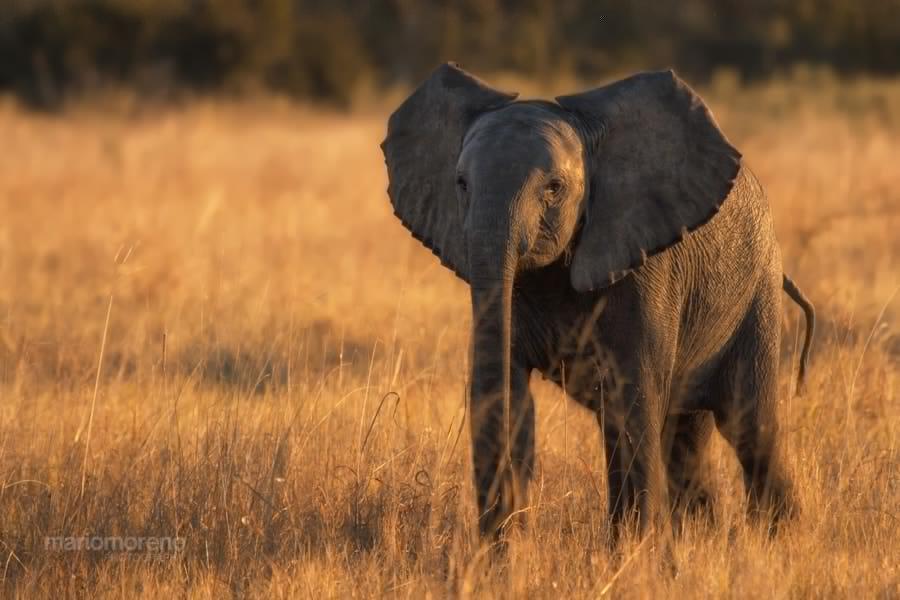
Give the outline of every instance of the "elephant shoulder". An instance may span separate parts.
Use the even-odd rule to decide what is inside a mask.
[[[774,233],[767,195],[764,188],[757,177],[743,161],[733,187],[718,213],[710,221],[687,236],[684,241],[683,250],[699,252],[715,256],[723,253],[728,254],[730,249],[738,249],[742,252],[753,251],[769,246],[774,238]]]
[[[749,216],[765,214],[769,212],[768,198],[765,189],[756,175],[743,160],[733,187],[728,197],[724,203],[721,212],[732,215],[743,221]]]

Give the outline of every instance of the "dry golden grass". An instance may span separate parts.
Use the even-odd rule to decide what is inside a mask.
[[[719,525],[690,524],[675,546],[680,577],[662,576],[647,545],[625,543],[618,558],[607,553],[603,463],[594,419],[555,389],[538,380],[539,464],[527,531],[514,536],[507,570],[491,570],[478,546],[464,409],[469,313],[467,290],[411,239],[389,212],[381,152],[384,114],[341,117],[268,102],[204,103],[132,114],[79,107],[59,117],[30,114],[9,102],[0,105],[4,150],[0,165],[0,578],[3,594],[29,597],[89,594],[289,597],[466,596],[549,597],[897,597],[900,593],[900,413],[896,394],[900,312],[900,84],[777,83],[744,93],[723,79],[707,95],[720,121],[768,189],[787,269],[817,305],[821,322],[806,396],[789,395],[802,323],[799,311],[787,302],[780,413],[804,514],[772,540],[744,522],[736,461],[721,441],[712,453],[722,498]],[[180,536],[187,545],[175,555],[59,550],[46,547],[45,536]]]

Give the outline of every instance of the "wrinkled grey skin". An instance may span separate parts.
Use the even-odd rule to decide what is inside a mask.
[[[443,263],[470,284],[474,320],[470,418],[480,526],[483,535],[496,535],[524,503],[534,463],[534,405],[528,382],[535,371],[561,385],[572,398],[596,412],[604,440],[608,474],[610,517],[618,526],[635,517],[642,532],[669,530],[671,513],[709,505],[712,496],[699,468],[714,428],[734,447],[743,470],[752,512],[776,518],[794,511],[794,494],[779,451],[775,413],[783,288],[805,308],[808,334],[800,367],[805,367],[812,327],[812,307],[784,274],[765,193],[694,92],[670,72],[643,74],[582,94],[545,101],[514,102],[515,95],[500,93],[450,63],[439,67],[391,116],[384,148],[390,181],[389,192],[397,216]]]

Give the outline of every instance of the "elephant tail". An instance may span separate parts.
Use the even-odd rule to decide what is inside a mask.
[[[798,395],[802,395],[804,387],[806,371],[808,366],[809,354],[815,330],[815,310],[812,304],[791,278],[783,273],[783,289],[788,295],[803,311],[805,316],[806,326],[805,337],[801,353],[798,376],[797,387],[797,391]]]

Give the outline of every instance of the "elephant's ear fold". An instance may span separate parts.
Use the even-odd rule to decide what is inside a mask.
[[[439,257],[442,263],[463,279],[468,280],[466,251],[456,189],[456,166],[464,135],[473,121],[483,112],[501,107],[513,101],[517,95],[498,92],[450,62],[437,68],[400,106],[389,118],[386,138],[381,146],[385,156],[389,180],[388,191],[395,213],[412,234]]]
[[[585,223],[574,251],[571,276],[573,287],[580,291],[595,290],[612,284],[643,264],[648,257],[677,243],[688,233],[711,219],[730,192],[740,167],[740,153],[728,142],[700,97],[671,71],[640,74],[585,93],[557,98],[558,103],[576,116],[586,140],[587,168],[590,181]]]

